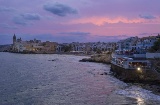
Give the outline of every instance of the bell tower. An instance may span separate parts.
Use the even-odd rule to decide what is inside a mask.
[[[16,41],[16,35],[14,33],[13,40],[13,45],[15,45]]]

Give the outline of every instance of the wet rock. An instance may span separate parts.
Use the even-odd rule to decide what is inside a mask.
[[[38,88],[37,87],[33,88],[37,90]]]
[[[55,61],[55,59],[51,60],[47,60],[50,61]]]
[[[106,72],[103,73],[106,75],[108,75],[108,73]]]
[[[57,61],[59,59],[53,59],[51,60],[47,60],[50,61]]]
[[[81,62],[92,62],[91,58],[85,58],[83,59],[78,61]]]
[[[103,72],[105,73],[100,73],[100,75],[107,75],[107,72]]]

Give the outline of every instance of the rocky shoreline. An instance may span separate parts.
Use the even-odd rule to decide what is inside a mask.
[[[146,84],[142,83],[131,83],[131,85],[136,85],[142,87],[142,88],[150,91],[155,94],[160,95],[160,84],[150,83],[151,84],[147,83]]]
[[[93,55],[89,58],[85,58],[79,61],[82,62],[94,62],[107,64],[111,64],[110,60],[111,62],[111,54],[113,53],[109,52],[104,54],[99,54]]]
[[[108,74],[104,72],[102,75],[111,75],[126,83],[133,85],[137,85],[142,87],[143,88],[151,91],[156,94],[160,94],[160,80],[155,80],[154,81],[154,76],[151,77],[153,78],[150,82],[148,79],[147,81],[148,77],[145,78],[147,78],[145,81],[145,79],[143,80],[131,80],[123,79],[121,75],[114,75],[116,74],[112,71]],[[79,61],[82,62],[94,62],[98,63],[111,64],[111,53],[108,53],[104,54],[98,54],[94,55],[89,58],[85,58]],[[152,63],[154,63],[154,68],[158,69],[156,68],[160,66],[156,65],[160,63],[160,60],[156,61],[158,60],[152,60]],[[157,71],[157,76],[158,74],[160,79],[160,75]],[[152,74],[153,73],[149,74],[152,75]]]

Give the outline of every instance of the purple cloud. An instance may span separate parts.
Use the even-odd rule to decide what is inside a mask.
[[[21,16],[15,16],[12,21],[16,24],[20,25],[24,25],[22,26],[27,25],[27,21]]]
[[[8,29],[17,29],[17,27],[12,25],[10,25],[6,23],[2,23],[1,22],[0,27]]]
[[[25,13],[20,15],[22,16],[22,17],[27,20],[40,20],[40,15],[39,14],[31,13]]]
[[[25,13],[18,15],[14,17],[13,18],[13,22],[16,24],[23,25],[24,26],[29,24],[30,22],[28,21],[35,20],[40,20],[40,15],[39,14],[31,13]]]
[[[16,10],[13,8],[2,6],[0,6],[0,12],[12,12]]]
[[[139,16],[140,18],[149,19],[155,19],[156,17],[152,15],[148,14],[140,14]]]
[[[48,11],[58,16],[59,16],[63,17],[68,15],[69,14],[77,14],[77,10],[74,9],[69,6],[62,4],[58,3],[52,4],[54,3],[47,3],[49,4],[45,4],[43,8],[47,11]]]
[[[86,36],[91,34],[88,32],[62,32],[58,34],[69,35],[75,35]]]

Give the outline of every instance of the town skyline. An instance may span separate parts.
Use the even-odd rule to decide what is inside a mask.
[[[138,38],[138,36],[128,38],[123,40],[119,40],[118,42],[107,42],[109,43],[103,42],[90,42],[82,43],[78,42],[66,43],[61,43],[46,41],[44,42],[40,40],[35,39],[26,41],[22,40],[22,38],[17,38],[15,34],[14,34],[13,38],[13,42],[12,46],[8,47],[7,49],[3,49],[3,51],[7,51],[21,53],[52,53],[71,52],[79,52],[89,54],[97,52],[99,53],[103,51],[132,51],[132,53],[145,53],[148,51],[154,51],[153,45],[154,47],[155,43],[157,43],[160,37],[160,34],[156,35],[158,36],[153,36]]]
[[[159,8],[160,1],[156,0],[151,1],[149,0],[140,0],[142,1],[136,0],[132,1],[124,0],[103,0],[99,1],[93,0],[81,0],[78,2],[74,0],[54,0],[56,1],[50,0],[47,1],[43,0],[36,0],[29,2],[26,0],[9,1],[7,0],[0,0],[1,4],[0,5],[0,45],[5,44],[12,44],[12,37],[15,33],[17,37],[21,37],[25,40],[35,39],[33,38],[39,39],[43,41],[47,41],[46,40],[60,43],[81,42],[99,42],[97,41],[106,42],[114,42],[131,37],[137,36],[140,37],[150,36],[154,36],[158,35],[159,31],[160,23],[160,18],[159,14],[160,6]]]

